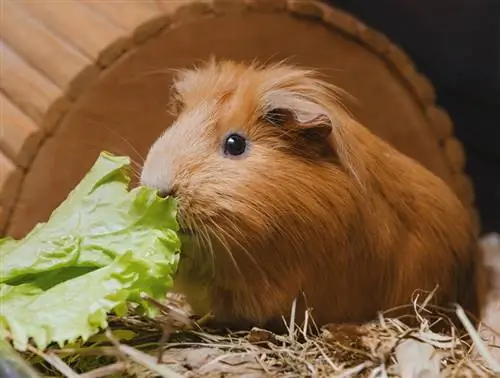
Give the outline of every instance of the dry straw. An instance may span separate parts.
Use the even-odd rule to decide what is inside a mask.
[[[111,377],[237,377],[241,376],[260,377],[405,377],[490,377],[500,373],[500,364],[493,355],[494,349],[474,328],[462,308],[458,307],[453,311],[466,330],[461,332],[449,320],[450,311],[430,305],[431,293],[422,299],[421,293],[412,300],[414,327],[410,327],[405,319],[389,316],[395,309],[380,314],[376,322],[358,326],[328,326],[318,330],[310,311],[306,311],[304,324],[289,323],[285,335],[277,335],[262,329],[255,328],[248,332],[217,332],[201,328],[203,320],[195,322],[190,319],[185,305],[176,297],[171,297],[164,303],[156,303],[162,313],[154,320],[132,314],[123,318],[111,318],[109,328],[86,343],[62,349],[53,348],[43,354],[32,347],[26,357],[44,375],[88,378]],[[448,332],[435,334],[431,329],[436,322],[445,322]],[[295,306],[292,307],[291,319],[295,319]]]

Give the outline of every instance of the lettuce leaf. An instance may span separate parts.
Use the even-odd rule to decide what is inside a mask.
[[[80,338],[85,340],[107,326],[106,316],[110,311],[121,312],[129,301],[137,303],[149,314],[154,314],[154,308],[140,298],[141,292],[161,300],[172,285],[172,278],[177,268],[181,243],[177,233],[178,229],[176,218],[177,204],[173,198],[160,198],[153,189],[138,187],[128,190],[130,180],[128,174],[130,162],[129,157],[118,157],[103,151],[89,172],[58,208],[53,213],[47,222],[39,224],[21,240],[6,238],[0,241],[0,333],[5,335],[9,331],[17,350],[25,350],[30,338],[42,350],[54,341],[61,346]]]

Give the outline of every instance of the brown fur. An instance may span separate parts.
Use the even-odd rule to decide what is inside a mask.
[[[477,256],[469,216],[455,195],[441,180],[417,163],[397,151],[354,120],[340,104],[337,89],[318,79],[313,72],[280,64],[265,67],[212,61],[202,67],[180,72],[174,85],[174,109],[179,112],[177,120],[153,145],[146,160],[142,175],[143,184],[174,193],[179,202],[181,228],[195,232],[184,247],[175,287],[184,294],[199,315],[211,309],[219,322],[240,326],[271,324],[288,315],[294,298],[299,300],[299,316],[305,305],[312,307],[316,323],[368,321],[375,317],[378,311],[409,302],[416,289],[431,291],[439,284],[435,300],[442,305],[458,302],[475,315],[480,314],[475,288]],[[251,143],[247,155],[236,158],[225,157],[220,150],[225,137],[231,131],[244,131]],[[275,125],[265,116],[274,109],[283,109],[284,125]]]

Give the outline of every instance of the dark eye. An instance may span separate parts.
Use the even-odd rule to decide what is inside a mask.
[[[238,156],[244,153],[247,147],[247,142],[245,138],[239,134],[233,133],[228,136],[225,142],[224,149],[224,153],[227,155]]]
[[[277,108],[278,109],[273,109],[266,113],[265,118],[267,121],[275,125],[279,126],[283,126],[287,121],[290,115],[289,111],[285,109]]]

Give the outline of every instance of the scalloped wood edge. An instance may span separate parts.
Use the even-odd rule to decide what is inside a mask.
[[[50,106],[42,122],[53,133],[69,110],[72,104],[99,75],[111,67],[120,57],[141,45],[158,34],[183,25],[186,22],[193,22],[197,19],[246,12],[263,12],[284,13],[294,17],[308,18],[322,23],[326,26],[340,32],[377,55],[404,84],[420,106],[440,146],[450,168],[455,175],[453,188],[470,211],[478,235],[480,227],[479,217],[474,205],[474,191],[472,182],[463,170],[466,158],[462,145],[453,135],[453,124],[446,111],[437,105],[435,91],[429,80],[418,71],[407,54],[381,33],[370,28],[352,15],[321,2],[313,0],[243,0],[239,2],[224,0],[187,1],[179,6],[165,0],[155,0],[158,6],[151,18],[127,28],[119,25],[124,31],[124,35],[116,38],[120,41],[112,41],[108,46],[121,46],[118,50],[112,48],[113,54],[107,54],[105,64],[98,59],[82,66],[79,73],[62,86],[63,98]],[[17,195],[9,200],[0,202],[0,235],[8,228],[8,220],[18,200]],[[9,192],[19,193],[22,182],[17,172],[14,180],[10,180]],[[34,157],[45,139],[46,133],[35,151],[31,153]],[[21,171],[17,162],[11,164],[16,172]],[[6,189],[0,186],[0,194]],[[58,111],[49,111],[55,107]],[[100,12],[95,7],[94,12]],[[29,163],[25,169],[30,169]]]

